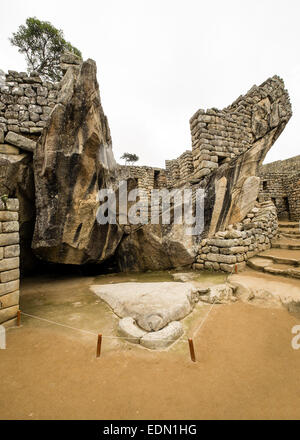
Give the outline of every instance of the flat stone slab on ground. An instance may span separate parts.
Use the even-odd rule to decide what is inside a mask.
[[[133,282],[104,285],[95,285],[91,286],[92,291],[103,300],[107,302],[116,314],[121,318],[132,317],[143,330],[150,331],[157,331],[165,327],[168,323],[182,319],[190,313],[194,309],[193,285],[189,283],[167,282],[145,283],[136,283]]]

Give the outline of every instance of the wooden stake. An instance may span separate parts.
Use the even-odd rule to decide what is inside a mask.
[[[97,351],[96,356],[97,358],[100,357],[101,351],[102,338],[102,334],[99,334],[98,336],[97,347]]]
[[[236,263],[235,265],[235,272],[237,275],[238,271],[238,267]]]
[[[17,312],[17,326],[20,326],[21,320],[21,312],[19,309]]]
[[[196,362],[195,353],[194,348],[193,341],[192,339],[188,339],[190,352],[191,360],[194,362]]]

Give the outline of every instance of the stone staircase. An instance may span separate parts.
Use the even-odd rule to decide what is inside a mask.
[[[299,222],[293,222],[283,221],[279,222],[278,237],[271,242],[272,248],[260,253],[254,257],[249,259],[247,265],[253,269],[276,275],[281,275],[300,279],[300,233]]]

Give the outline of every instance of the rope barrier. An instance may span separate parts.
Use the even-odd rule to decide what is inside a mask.
[[[50,324],[59,326],[91,335],[98,337],[97,342],[96,357],[99,358],[101,354],[102,338],[113,339],[123,339],[128,341],[132,340],[136,340],[136,338],[132,337],[105,335],[100,334],[93,332],[89,330],[80,329],[75,327],[60,323],[44,318],[29,314],[24,312],[18,311],[18,327],[20,324],[21,314],[28,317],[49,323]],[[196,358],[194,348],[193,339],[191,338],[183,338],[183,335],[176,340],[172,339],[165,339],[155,338],[156,341],[163,340],[166,342],[188,342],[189,346],[191,360],[196,363]],[[194,331],[193,336],[194,339],[197,332],[198,333],[208,317],[215,304],[215,299],[212,305],[205,317],[201,322],[198,328]]]
[[[100,334],[87,330],[81,329],[63,324],[50,320],[44,318],[38,317],[34,315],[28,314],[24,312],[19,312],[25,316],[26,316],[56,325],[70,329],[93,335],[93,336],[97,336]],[[137,340],[136,339],[138,338],[134,337],[120,336],[104,335],[100,335],[103,337],[101,338],[114,339]],[[164,339],[154,338],[157,340],[163,340],[167,342],[174,342],[176,341],[173,339]],[[188,341],[188,339],[182,339],[182,336],[176,340],[177,343],[179,340]]]

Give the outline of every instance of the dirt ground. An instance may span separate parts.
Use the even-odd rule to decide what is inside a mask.
[[[300,419],[300,351],[291,348],[292,327],[300,323],[300,317],[289,314],[285,309],[273,309],[257,307],[238,302],[233,305],[215,305],[195,339],[196,363],[190,361],[187,341],[180,341],[164,352],[153,352],[120,340],[104,338],[101,357],[96,359],[96,336],[79,332],[22,316],[22,327],[10,329],[7,333],[7,350],[0,350],[0,419],[195,419]],[[104,335],[115,335],[117,319],[109,308],[87,289],[93,278],[79,279],[75,277],[58,279],[42,278],[25,280],[22,284],[21,310],[75,327],[98,332],[100,327]],[[194,311],[184,322],[187,335],[192,334],[206,314],[209,308]]]

